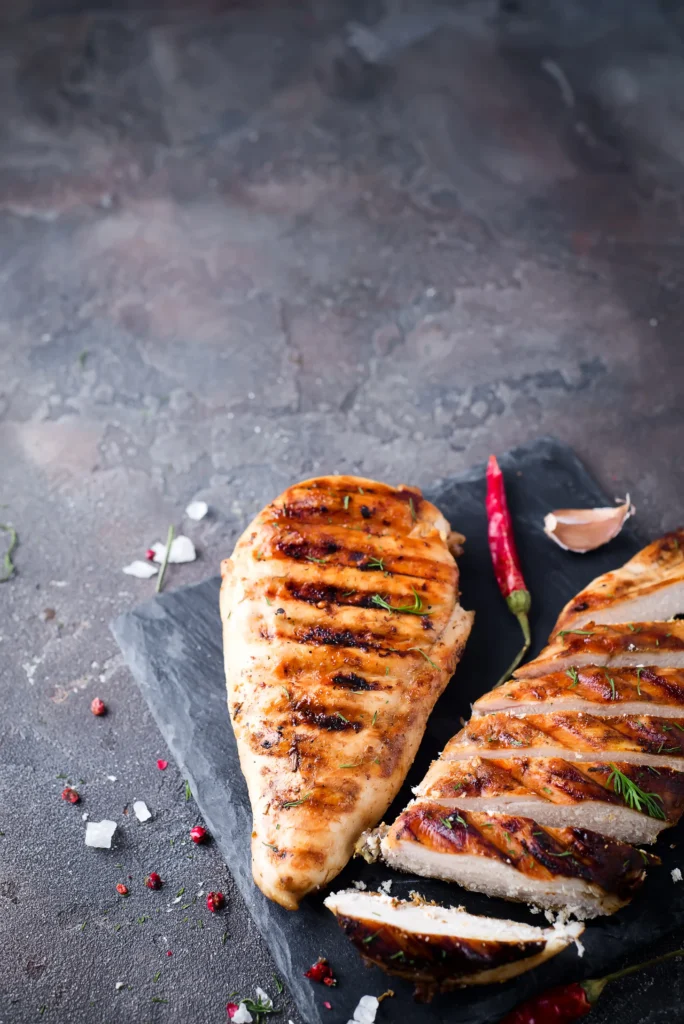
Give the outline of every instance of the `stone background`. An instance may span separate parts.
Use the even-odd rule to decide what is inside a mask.
[[[125,577],[120,570],[174,524],[194,537],[201,558],[169,572],[169,588],[211,575],[252,513],[295,478],[337,470],[426,485],[525,439],[549,432],[572,444],[610,493],[633,495],[642,529],[652,535],[681,521],[684,348],[682,341],[682,195],[684,152],[684,11],[674,2],[384,3],[143,4],[5,0],[0,56],[0,520],[18,528],[17,576],[0,587],[0,964],[0,1022],[223,1022],[229,991],[274,990],[270,961],[215,850],[184,842],[197,813],[174,766],[157,771],[162,742],[107,630],[111,617],[152,593],[154,584]],[[681,968],[671,965],[616,985],[592,1020],[641,1024],[684,1020]],[[110,853],[84,848],[82,812],[119,821],[117,845]],[[210,919],[196,893],[222,887],[230,899],[224,915]],[[210,502],[212,515],[197,525],[184,520],[183,507],[195,496]],[[155,821],[140,826],[123,808],[145,798]],[[66,774],[84,796],[75,808],[59,800]],[[146,872],[157,869],[167,884],[160,894],[141,887]],[[111,707],[101,720],[88,712],[95,694]],[[130,875],[131,897],[121,901],[113,886]],[[285,1016],[302,1024],[284,995]]]

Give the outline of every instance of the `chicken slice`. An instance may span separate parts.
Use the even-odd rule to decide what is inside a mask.
[[[416,983],[418,995],[427,1000],[437,991],[448,991],[459,987],[505,981],[535,967],[563,950],[581,935],[584,929],[581,923],[556,924],[553,928],[541,928],[512,921],[473,915],[460,908],[448,908],[429,903],[414,894],[412,901],[403,901],[378,893],[348,890],[332,894],[325,900],[326,907],[334,913],[340,926],[365,960],[380,967],[389,974],[405,978]]]
[[[460,542],[441,513],[414,488],[393,488],[363,478],[338,476],[308,480],[289,489],[258,515],[237,543],[233,556],[222,564],[221,610],[229,709],[253,809],[252,864],[255,881],[268,897],[293,910],[307,893],[328,883],[344,866],[361,831],[378,820],[396,794],[415,755],[429,715],[454,670],[472,625],[472,615],[458,605],[458,571],[450,549]]]
[[[548,645],[537,658],[520,667],[513,674],[515,679],[530,679],[573,668],[578,669],[588,666],[631,667],[648,666],[654,668],[684,668],[684,621],[665,622],[640,622],[606,625],[587,623],[586,628],[562,630],[555,634]]]
[[[545,676],[519,680],[513,679],[483,695],[473,705],[473,717],[479,717],[494,712],[509,711],[519,714],[562,711],[584,711],[596,716],[639,715],[653,715],[672,718],[684,718],[684,669],[656,669],[652,667],[613,669],[590,667],[577,669],[573,666],[563,672],[553,672]]]
[[[634,621],[668,620],[679,614],[684,614],[684,529],[679,529],[665,535],[646,547],[620,568],[596,578],[564,607],[557,621],[554,632],[570,628],[581,628],[590,621],[597,623],[614,623]]]
[[[574,827],[555,828],[543,827],[532,819],[510,814],[492,814],[468,811],[461,807],[448,810],[437,803],[419,799],[405,810],[382,838],[380,849],[386,863],[401,870],[456,882],[466,888],[495,896],[524,901],[548,908],[563,908],[582,919],[611,914],[626,904],[645,879],[647,865],[659,863],[652,855],[588,830]]]
[[[471,720],[445,747],[443,757],[450,760],[467,759],[475,755],[500,759],[514,757],[560,757],[578,761],[619,759],[631,763],[684,769],[684,727],[673,719],[633,716],[616,716],[608,719],[595,717],[581,712],[561,712],[520,716],[500,712]]]
[[[542,825],[561,827],[565,825],[589,829],[629,843],[653,843],[663,828],[676,824],[684,812],[684,773],[667,768],[656,769],[622,762],[612,763],[596,761],[578,762],[552,757],[531,758],[515,756],[509,759],[499,759],[474,757],[464,761],[436,760],[431,766],[422,782],[414,791],[419,799],[424,798],[447,808],[513,814],[532,818]],[[626,804],[622,791],[616,793],[614,767],[653,800],[639,810]],[[652,817],[648,808],[663,816]]]

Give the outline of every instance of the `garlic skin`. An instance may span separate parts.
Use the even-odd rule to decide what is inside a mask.
[[[604,507],[589,509],[561,509],[548,513],[544,519],[544,532],[564,550],[576,553],[585,553],[600,547],[616,537],[629,517],[635,514],[636,510],[627,495],[624,501],[614,507]]]

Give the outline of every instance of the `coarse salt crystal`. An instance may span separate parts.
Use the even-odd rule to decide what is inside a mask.
[[[111,848],[112,838],[117,827],[116,822],[105,819],[99,822],[94,822],[88,821],[86,825],[85,844],[90,847],[97,848]]]
[[[185,508],[186,515],[191,519],[197,521],[201,520],[207,515],[208,509],[207,503],[203,501],[193,501]]]
[[[176,564],[190,562],[196,560],[196,551],[193,543],[190,538],[184,535],[180,535],[172,541],[168,560],[170,564]],[[154,554],[154,562],[163,563],[166,553],[166,545],[160,542],[156,542],[150,547]]]
[[[140,579],[146,579],[156,575],[159,571],[158,567],[148,561],[136,560],[122,568],[124,573]]]
[[[671,872],[671,876],[674,883],[682,881],[682,872],[680,868],[674,868]]]
[[[251,1014],[247,1009],[245,1003],[241,1002],[239,1005],[238,1009],[232,1018],[233,1024],[251,1024],[253,1018]]]
[[[353,886],[359,891],[363,891],[367,889],[366,883],[362,881],[358,880],[359,881],[353,881]]]
[[[117,991],[123,988],[124,986],[124,982],[119,981],[115,983],[115,987]]]
[[[112,775],[108,775],[107,777],[109,781],[114,782],[118,781],[117,780],[117,777]]]
[[[353,1014],[353,1021],[348,1024],[374,1024],[379,1005],[379,1001],[376,997],[368,995],[364,995],[359,1002]]]
[[[152,816],[152,815],[144,801],[139,800],[134,802],[133,807],[134,812],[137,818],[141,822],[148,821]]]
[[[392,880],[386,880],[380,884],[379,889],[386,894],[389,895],[391,888],[392,884]]]

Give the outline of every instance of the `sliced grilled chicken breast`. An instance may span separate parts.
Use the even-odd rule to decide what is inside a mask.
[[[525,901],[547,908],[566,908],[583,920],[613,913],[627,902],[645,880],[645,865],[659,862],[652,855],[585,829],[543,827],[530,818],[467,811],[462,806],[448,811],[439,804],[420,799],[406,809],[383,837],[380,848],[385,862],[401,870],[457,882],[466,888],[496,896]]]
[[[415,896],[412,901],[402,901],[378,893],[347,891],[331,894],[324,903],[336,916],[338,923],[364,958],[390,974],[416,982],[418,994],[428,999],[437,991],[446,991],[464,986],[503,982],[533,968],[560,952],[581,935],[584,929],[579,922],[544,929],[511,921],[472,915],[459,908],[447,908],[428,903]]]
[[[684,613],[684,529],[678,529],[655,541],[640,552],[619,569],[596,578],[564,607],[557,621],[554,633],[569,628],[581,628],[590,621],[597,623],[614,623],[640,621],[667,620]]]
[[[658,767],[684,768],[684,728],[673,719],[633,716],[617,716],[606,719],[579,712],[562,712],[521,716],[499,712],[471,720],[445,747],[443,758],[452,760],[465,759],[475,756],[500,758],[519,757],[559,757],[582,761],[602,759],[619,759],[627,762]]]
[[[630,843],[652,843],[663,828],[676,824],[684,811],[684,773],[667,768],[654,768],[626,763],[621,761],[611,763],[595,761],[579,762],[550,757],[531,758],[516,756],[509,759],[475,758],[459,761],[441,759],[433,763],[421,784],[414,791],[416,796],[448,808],[460,807],[466,810],[513,814],[532,818],[540,824],[556,827],[569,826],[584,828]],[[616,793],[614,768],[652,799],[639,810],[626,804],[621,788]],[[659,815],[653,818],[648,809]]]
[[[519,680],[513,679],[481,696],[473,705],[473,716],[478,717],[495,712],[510,711],[519,714],[562,711],[584,711],[597,716],[636,715],[654,715],[668,718],[684,718],[684,669],[657,669],[653,667],[616,669],[588,667],[577,669],[573,666],[563,672],[553,672],[545,676]]]
[[[587,666],[608,666],[612,668],[647,666],[655,668],[684,668],[684,621],[666,622],[638,622],[609,625],[587,623],[583,629],[560,630],[537,658],[520,667],[513,674],[515,679],[528,679]]]
[[[337,476],[312,479],[289,489],[256,517],[237,543],[233,556],[222,564],[221,610],[229,709],[253,809],[252,858],[254,880],[268,897],[293,910],[305,894],[329,882],[345,864],[361,831],[379,819],[398,790],[415,755],[430,711],[452,674],[470,630],[473,616],[458,605],[458,572],[448,544],[458,543],[442,514],[415,489],[391,487],[362,478]]]

